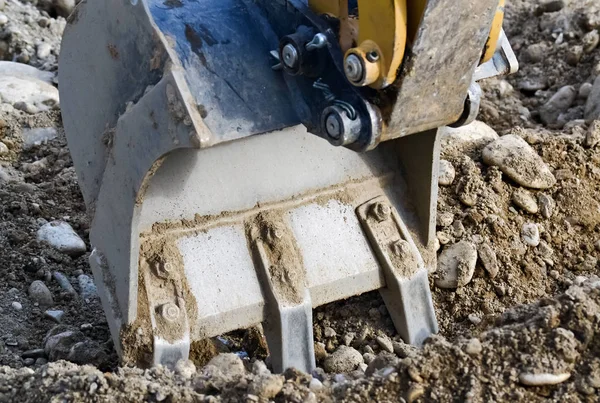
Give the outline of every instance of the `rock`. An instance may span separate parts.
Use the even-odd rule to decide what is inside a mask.
[[[22,353],[21,357],[24,358],[31,358],[35,359],[40,358],[44,358],[46,355],[44,349],[31,349],[33,350],[28,350],[23,353]]]
[[[333,329],[330,327],[325,327],[324,329],[324,333],[323,333],[326,338],[332,338],[336,336],[337,336],[337,334],[334,329]]]
[[[492,248],[488,243],[482,243],[478,248],[478,256],[484,268],[488,273],[491,278],[495,278],[499,271],[499,267],[496,254]]]
[[[56,271],[52,273],[53,277],[61,287],[62,288],[69,293],[75,295],[77,294],[75,290],[66,276],[60,272]]]
[[[578,98],[586,100],[590,95],[592,90],[593,86],[591,83],[583,83],[580,87],[578,94]]]
[[[191,379],[196,373],[196,367],[192,361],[188,360],[180,360],[175,364],[174,372],[181,377],[185,379]]]
[[[235,354],[231,353],[223,353],[225,354],[220,354],[213,358],[208,362],[207,366],[213,366],[220,370],[224,374],[237,377],[245,375],[246,371],[243,362],[239,356]]]
[[[407,403],[413,403],[422,397],[425,393],[425,388],[420,384],[413,384],[409,389],[406,394],[406,399],[405,399]]]
[[[4,13],[0,14],[0,26],[4,26],[8,22],[8,18]]]
[[[547,219],[551,217],[555,208],[556,204],[552,197],[548,195],[544,194],[539,194],[538,196],[538,200],[540,208],[540,212],[542,216],[543,217]]]
[[[600,141],[600,120],[595,120],[589,125],[584,142],[584,145],[589,148],[595,147]]]
[[[454,221],[454,214],[450,212],[441,212],[437,215],[436,220],[436,225],[442,227],[447,227],[451,225]]]
[[[33,79],[45,82],[45,83],[52,84],[55,77],[55,73],[40,70],[32,66],[25,64],[13,62],[5,61],[0,61],[0,76],[8,76],[15,77],[23,79]]]
[[[391,353],[395,352],[394,351],[393,345],[391,340],[386,336],[378,336],[376,339],[377,342],[384,351]]]
[[[531,214],[536,214],[539,210],[537,202],[534,196],[528,191],[522,188],[518,188],[513,192],[512,196],[512,200],[515,205],[520,208]]]
[[[556,12],[562,10],[565,6],[565,0],[541,0],[538,6],[535,11],[536,15],[540,15],[544,13],[549,13]]]
[[[283,387],[284,382],[285,378],[280,375],[263,374],[254,378],[254,381],[250,384],[249,388],[249,392],[264,399],[269,400],[273,399],[280,392]]]
[[[0,10],[4,10],[5,8],[5,0],[0,0]]]
[[[474,273],[477,260],[477,251],[474,244],[468,241],[461,241],[444,249],[441,254],[438,260],[438,277],[435,281],[436,286],[440,288],[456,288],[464,286],[470,282]]]
[[[46,317],[52,320],[57,323],[60,323],[64,315],[64,311],[60,310],[48,310],[44,312],[45,317]]]
[[[562,383],[570,378],[571,374],[567,373],[558,374],[544,373],[540,373],[536,374],[532,373],[521,373],[519,376],[519,381],[523,384],[529,386],[535,386],[556,385]]]
[[[399,362],[399,358],[393,354],[389,353],[383,353],[378,355],[374,360],[370,362],[365,372],[365,375],[370,376],[374,374],[378,370],[388,367],[395,367]]]
[[[543,43],[536,43],[531,45],[530,45],[524,50],[523,55],[523,59],[531,63],[537,63],[543,60],[548,51],[546,45]]]
[[[97,288],[92,278],[84,274],[78,275],[78,282],[81,296],[84,300],[96,298],[98,296],[97,292]]]
[[[21,311],[23,308],[22,304],[16,301],[13,301],[11,305],[14,310]]]
[[[578,93],[574,86],[566,86],[559,89],[557,93],[548,100],[539,110],[540,118],[545,125],[552,125],[557,123],[560,114],[566,112],[574,102]]]
[[[540,242],[540,235],[538,226],[534,223],[525,223],[522,228],[521,235],[523,241],[528,245],[533,247],[537,247]]]
[[[67,357],[67,360],[80,365],[93,365],[97,367],[102,365],[108,361],[108,355],[104,349],[96,342],[87,338],[85,340],[74,343],[69,350]]]
[[[440,129],[441,143],[441,148],[444,155],[453,155],[457,157],[477,151],[491,142],[497,140],[499,137],[495,130],[486,124],[480,121],[474,121],[473,123],[459,128],[454,128],[444,127]]]
[[[483,160],[487,165],[498,166],[503,173],[522,186],[537,189],[546,189],[555,185],[556,179],[548,167],[535,151],[521,138],[515,135],[505,135],[487,146],[483,151]]]
[[[0,156],[8,154],[9,152],[8,146],[4,143],[0,141]]]
[[[12,105],[16,108],[20,105],[30,105],[41,111],[46,111],[52,109],[57,108],[59,104],[59,96],[58,91],[55,87],[48,83],[33,77],[24,78],[21,76],[6,74],[0,75],[0,98],[2,102]]]
[[[472,356],[476,356],[480,354],[482,352],[483,348],[481,343],[479,339],[475,338],[471,338],[468,342],[465,347],[465,352],[470,355]]]
[[[309,385],[309,389],[314,392],[317,392],[323,389],[324,387],[323,383],[319,380],[316,378],[312,378],[310,381]]]
[[[439,173],[438,182],[440,186],[448,186],[452,184],[455,178],[456,173],[454,167],[449,161],[441,159],[439,166]]]
[[[41,111],[36,106],[31,103],[22,101],[18,101],[20,102],[15,102],[13,106],[14,106],[15,109],[20,110],[27,113],[31,115],[35,115]]]
[[[36,56],[40,59],[45,59],[49,56],[50,56],[52,49],[51,45],[47,43],[42,42],[37,45]]]
[[[28,292],[29,296],[34,303],[38,303],[42,307],[48,307],[54,305],[52,294],[43,281],[37,280],[32,282],[29,288]]]
[[[599,43],[600,43],[600,33],[596,30],[592,30],[584,35],[582,39],[583,46],[585,54],[586,53],[590,53],[597,48]]]
[[[368,365],[369,364],[377,357],[374,353],[367,353],[369,352],[365,353],[364,352],[363,357],[364,363]]]
[[[52,0],[52,4],[54,7],[58,15],[65,18],[69,17],[75,7],[76,2],[74,1],[76,0]]]
[[[37,235],[38,241],[47,243],[59,251],[74,256],[78,256],[86,252],[86,246],[84,242],[68,223],[61,221],[54,221],[44,225],[38,230]]]
[[[55,334],[54,335],[53,328],[46,337],[44,344],[44,350],[50,361],[54,361],[62,359],[68,360],[69,355],[72,347],[77,343],[84,341],[86,339],[82,332],[68,330]],[[56,329],[62,329],[61,327]]]
[[[591,91],[586,103],[584,112],[584,116],[585,120],[589,122],[600,119],[600,74],[595,80]]]
[[[325,360],[323,366],[326,371],[332,373],[348,373],[356,369],[363,362],[363,358],[360,352],[353,348],[348,346],[341,345]]]
[[[22,133],[23,141],[23,148],[27,149],[44,144],[53,139],[57,137],[57,132],[56,128],[52,127],[46,128],[24,129]]]

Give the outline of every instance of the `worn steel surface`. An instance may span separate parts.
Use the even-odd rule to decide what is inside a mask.
[[[417,37],[402,68],[402,72],[395,85],[382,95],[377,95],[373,102],[380,106],[384,122],[382,141],[428,130],[450,124],[458,120],[462,113],[468,89],[472,82],[474,72],[480,60],[498,4],[496,0],[429,0]]]

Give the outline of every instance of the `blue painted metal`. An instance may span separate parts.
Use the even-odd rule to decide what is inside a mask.
[[[288,90],[281,74],[270,69],[274,62],[270,59],[269,52],[278,48],[278,37],[268,27],[255,5],[238,0],[146,0],[153,21],[171,44],[185,71],[186,81],[195,99],[198,110],[214,136],[213,143],[226,141],[283,128],[300,123],[288,98]]]

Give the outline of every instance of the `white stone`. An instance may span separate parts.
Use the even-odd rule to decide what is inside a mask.
[[[452,184],[455,178],[456,173],[454,167],[449,161],[441,159],[439,166],[439,174],[438,181],[439,185],[444,186],[448,186]]]
[[[324,362],[324,368],[327,372],[334,373],[348,373],[356,369],[359,365],[363,363],[363,357],[356,349],[341,344]]]
[[[43,81],[49,84],[52,84],[55,77],[55,73],[40,70],[32,66],[21,63],[12,62],[6,61],[0,61],[0,76],[10,76],[25,79],[31,79],[31,78]]]
[[[41,42],[43,43],[38,44],[36,54],[39,59],[46,59],[50,54],[52,50],[52,48],[49,43]]]
[[[0,26],[4,26],[7,22],[8,24],[8,18],[4,13],[0,14]]]
[[[15,104],[28,104],[32,105],[40,111],[46,111],[58,107],[59,103],[59,94],[57,88],[43,81],[33,78],[23,78],[7,75],[0,75],[0,96],[3,102],[15,106]]]
[[[540,243],[540,235],[538,226],[534,223],[525,223],[522,228],[521,235],[523,241],[528,245],[533,247],[537,247]]]
[[[27,149],[44,144],[53,139],[57,137],[57,132],[56,128],[52,127],[48,127],[46,128],[24,129],[22,133],[24,148]]]
[[[444,127],[440,129],[441,139],[441,144],[442,152],[446,155],[451,155],[460,156],[478,149],[499,138],[495,130],[483,122],[476,121],[468,125],[458,128],[454,128]]]
[[[86,249],[85,242],[77,234],[68,223],[61,221],[53,221],[43,226],[38,230],[37,235],[38,241],[45,242],[60,251],[75,256],[85,253]]]
[[[464,286],[471,281],[475,270],[477,259],[477,249],[473,243],[466,241],[462,241],[445,248],[442,252],[438,260],[438,277],[435,281],[436,286],[440,288],[456,288]]]
[[[174,372],[180,376],[185,379],[191,379],[196,373],[196,367],[192,361],[188,360],[180,360],[175,364]]]
[[[13,309],[19,311],[23,309],[22,304],[16,301],[13,301],[11,305]]]
[[[0,155],[6,155],[9,151],[8,146],[4,143],[0,141]]]
[[[570,378],[571,374],[567,373],[558,374],[544,373],[535,374],[533,373],[521,373],[519,376],[519,380],[522,384],[530,386],[537,386],[554,385],[562,383]]]
[[[548,167],[537,153],[521,138],[515,135],[506,135],[487,145],[483,152],[483,160],[487,165],[498,166],[502,171],[506,175],[519,184],[525,187],[537,189],[546,189],[555,185],[556,179]]]

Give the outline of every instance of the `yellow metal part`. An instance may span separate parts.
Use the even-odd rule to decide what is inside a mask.
[[[385,88],[394,82],[403,59],[407,40],[407,7],[406,0],[358,0],[359,14],[359,27],[358,36],[359,46],[349,50],[346,54],[346,58],[353,54],[359,57],[363,64],[365,72],[362,79],[352,84],[359,86],[370,86],[377,89]]]
[[[408,15],[408,38],[409,42],[414,42],[418,29],[423,17],[426,5],[427,5],[427,0],[413,0],[409,2]]]
[[[495,52],[502,28],[503,20],[504,18],[505,0],[500,0],[492,25],[489,37],[484,49],[484,53],[482,57],[481,64],[491,60]]]
[[[309,0],[308,4],[312,11],[318,14],[329,14],[333,16],[338,17],[343,16],[343,12],[347,17],[348,11],[348,0]]]

